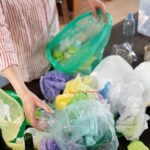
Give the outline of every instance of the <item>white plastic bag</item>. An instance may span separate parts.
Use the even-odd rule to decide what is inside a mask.
[[[148,0],[140,0],[139,10],[138,25],[138,32],[142,34],[150,37],[150,1]]]
[[[132,71],[127,74],[124,79],[127,83],[128,82],[135,80],[139,80],[144,86],[144,90],[145,88],[143,95],[143,99],[146,105],[150,105],[150,62],[144,62],[139,65]]]
[[[94,69],[90,76],[97,81],[98,87],[98,89],[102,89],[107,82],[108,82],[112,83],[122,79],[124,76],[125,75],[133,70],[133,69],[129,63],[121,57],[120,56],[112,55],[113,56],[109,56],[102,60],[100,64]]]
[[[139,139],[140,136],[143,132],[145,130],[148,128],[147,120],[149,120],[149,116],[145,114],[146,108],[146,107],[143,101],[143,97],[144,87],[142,83],[138,80],[131,80],[133,81],[125,82],[124,81],[120,82],[120,81],[112,86],[112,87],[109,94],[109,100],[111,107],[111,111],[114,115],[116,117],[118,113],[119,117],[120,118],[117,118],[116,124],[115,126],[118,132],[122,133],[126,138],[128,140],[132,140]]]

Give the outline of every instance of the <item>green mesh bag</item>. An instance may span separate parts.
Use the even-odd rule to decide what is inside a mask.
[[[0,127],[2,130],[4,138],[5,141],[8,142],[14,140],[17,136],[20,130],[20,129],[23,130],[23,128],[20,128],[23,124],[25,118],[24,117],[24,113],[22,108],[18,102],[2,90],[0,88]]]
[[[98,14],[99,18],[98,20],[94,19],[94,18],[91,12],[89,12],[82,14],[76,18],[63,28],[63,30],[54,37],[52,41],[48,42],[47,46],[46,47],[46,52],[47,58],[53,66],[56,69],[68,74],[72,74],[80,72],[82,74],[89,74],[96,66],[101,60],[103,56],[104,48],[105,48],[110,36],[112,25],[112,19],[111,15],[107,12],[107,22],[104,22],[102,15],[102,12],[99,11]]]

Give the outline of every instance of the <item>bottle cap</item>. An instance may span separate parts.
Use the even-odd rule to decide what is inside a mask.
[[[129,19],[133,18],[135,16],[131,13],[129,13],[127,17]]]

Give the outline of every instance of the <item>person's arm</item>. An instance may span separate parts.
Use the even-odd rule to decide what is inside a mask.
[[[19,73],[16,65],[12,65],[14,66],[11,66],[2,71],[4,76],[8,79],[13,86],[16,92],[21,99],[22,100],[25,113],[26,117],[30,120],[32,126],[40,130],[42,130],[42,129],[39,125],[38,121],[35,117],[35,110],[37,107],[42,108],[47,112],[49,113],[53,113],[49,106],[47,105],[42,101],[34,94],[27,88],[22,79]]]
[[[28,90],[21,77],[17,68],[18,61],[17,60],[17,56],[15,53],[12,40],[11,39],[10,34],[7,28],[7,24],[5,22],[5,17],[2,11],[1,2],[0,4],[0,71],[10,82],[13,86],[16,92],[21,99],[22,100],[26,116],[30,121],[32,125],[33,126],[38,129],[42,129],[39,126],[38,122],[34,115],[35,109],[37,107],[43,108],[46,111],[50,113],[53,111],[44,103],[38,97]]]
[[[86,0],[88,3],[92,11],[95,18],[97,18],[97,12],[96,14],[97,9],[100,9],[102,11],[103,17],[105,21],[107,20],[106,17],[106,11],[104,3],[103,4],[102,0]]]

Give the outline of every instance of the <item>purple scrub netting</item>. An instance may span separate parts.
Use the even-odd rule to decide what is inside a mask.
[[[49,101],[54,101],[56,97],[56,96],[60,94],[63,89],[64,91],[65,86],[67,81],[69,81],[69,77],[63,73],[59,71],[55,70],[53,70],[42,76],[41,75],[40,81],[40,85],[41,91],[45,99]]]

